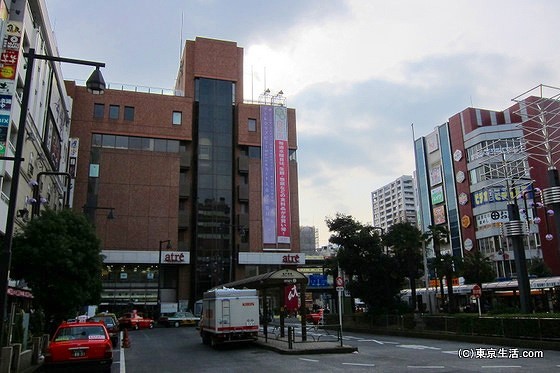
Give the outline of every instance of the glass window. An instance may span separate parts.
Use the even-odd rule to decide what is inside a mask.
[[[248,150],[248,154],[250,158],[259,159],[261,158],[261,148],[259,147],[250,146]]]
[[[173,111],[172,122],[173,125],[181,125],[182,123],[182,112],[178,111]]]
[[[104,116],[104,104],[95,103],[94,106],[94,112],[93,114],[94,118],[103,118]]]
[[[142,150],[142,138],[138,137],[130,137],[129,140],[129,149],[140,150]]]
[[[179,141],[175,140],[168,140],[167,143],[167,151],[173,153],[179,153]]]
[[[154,142],[154,150],[158,152],[166,152],[167,150],[167,140],[161,139],[155,139]]]
[[[109,119],[119,119],[119,111],[120,107],[117,105],[110,105],[109,110]]]
[[[256,132],[257,130],[257,128],[256,119],[249,118],[248,121],[248,131],[251,132]]]
[[[93,134],[92,137],[92,146],[95,147],[100,147],[102,144],[102,135],[100,134]]]
[[[134,119],[135,109],[134,107],[126,106],[125,105],[124,112],[124,120],[131,121],[135,120]]]
[[[129,138],[126,136],[116,136],[116,140],[115,147],[121,149],[128,149]]]
[[[142,150],[152,151],[154,147],[154,144],[153,139],[149,138],[142,138]]]
[[[108,148],[114,148],[115,146],[116,136],[112,135],[103,135],[102,140],[102,146]]]

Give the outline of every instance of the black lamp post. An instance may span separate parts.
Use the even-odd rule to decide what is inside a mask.
[[[158,272],[158,278],[157,299],[157,304],[158,310],[157,308],[158,318],[161,313],[161,289],[162,283],[161,285],[162,273],[161,269],[162,259],[162,253],[163,243],[167,243],[166,247],[168,250],[172,249],[171,242],[171,240],[162,240],[160,241],[159,242],[159,251]]]
[[[11,260],[12,238],[14,230],[14,221],[15,217],[18,187],[20,176],[26,122],[29,103],[29,97],[33,67],[35,59],[84,65],[95,66],[96,70],[92,74],[86,83],[88,91],[97,94],[103,94],[105,87],[105,83],[99,68],[105,66],[105,63],[65,58],[54,56],[35,54],[35,49],[30,48],[28,52],[23,54],[27,59],[27,65],[19,121],[18,132],[15,147],[14,157],[0,157],[0,160],[10,160],[14,162],[13,165],[12,177],[7,215],[6,226],[3,241],[3,248],[0,260],[0,279],[3,283],[0,293],[0,307],[2,307],[2,316],[0,322],[0,344],[4,344],[4,328],[7,317],[7,293],[9,282]]]
[[[52,175],[57,176],[59,175],[66,176],[66,189],[65,208],[69,208],[70,192],[70,185],[71,175],[66,172],[50,172],[47,171],[43,172],[39,172],[37,176],[37,183],[33,185],[33,198],[36,200],[32,207],[31,214],[32,219],[36,215],[38,216],[40,213],[40,207],[41,205],[39,192],[39,188],[41,184],[41,177],[44,175]]]

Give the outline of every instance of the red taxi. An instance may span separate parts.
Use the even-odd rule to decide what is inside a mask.
[[[150,328],[150,329],[154,327],[154,320],[150,318],[144,316],[140,313],[134,311],[132,312],[123,314],[118,320],[119,322],[119,327],[122,329],[131,329]]]
[[[111,341],[105,325],[100,322],[63,322],[58,328],[52,338],[45,354],[44,366],[45,370],[49,371],[63,369],[66,371],[94,371],[111,372],[111,368],[113,359],[113,349]]]

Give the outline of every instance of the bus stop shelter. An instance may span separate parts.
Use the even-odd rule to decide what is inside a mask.
[[[269,306],[267,300],[267,296],[271,291],[271,289],[277,289],[279,294],[283,295],[286,285],[294,284],[299,285],[300,291],[300,309],[302,332],[302,340],[307,341],[306,324],[306,317],[307,311],[305,303],[305,295],[307,287],[308,279],[304,274],[293,269],[284,268],[282,269],[235,281],[221,285],[228,288],[246,288],[257,289],[263,300],[263,315],[269,315]],[[280,326],[281,336],[284,337],[285,323],[285,312],[280,312]],[[268,317],[264,317],[264,331],[266,336],[268,323]],[[283,298],[280,300],[283,302]]]

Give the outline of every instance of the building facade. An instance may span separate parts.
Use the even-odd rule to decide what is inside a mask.
[[[69,188],[70,178],[66,175],[69,164],[69,141],[71,101],[66,92],[59,62],[51,62],[37,58],[32,63],[23,55],[33,49],[36,55],[49,56],[58,56],[58,50],[48,17],[47,8],[44,0],[0,0],[0,36],[3,42],[1,46],[0,93],[0,229],[3,237],[6,233],[9,207],[12,203],[16,210],[13,219],[14,233],[40,212],[41,208],[61,209],[70,202]],[[19,135],[23,135],[21,160],[15,198],[10,197],[12,188],[15,183],[14,160]],[[21,290],[25,283],[9,281],[8,294],[12,301],[17,300],[15,294],[25,294],[30,298],[30,292]],[[22,100],[27,87],[29,103],[26,112],[22,114]],[[28,72],[30,77],[29,86],[25,87],[25,79]],[[1,277],[5,280],[8,274],[2,273]],[[2,261],[8,260],[4,255]]]
[[[468,108],[456,114],[430,134],[415,140],[415,155],[417,167],[419,219],[423,232],[430,225],[445,224],[451,233],[449,251],[460,257],[478,249],[493,261],[496,274],[500,278],[516,277],[515,256],[510,238],[504,235],[503,224],[512,220],[508,213],[508,205],[515,204],[521,212],[521,218],[524,222],[523,239],[524,253],[529,263],[536,259],[543,259],[555,275],[560,273],[558,242],[554,221],[546,213],[546,209],[535,208],[543,199],[537,189],[551,187],[547,170],[555,167],[560,157],[555,150],[550,151],[550,145],[559,140],[555,130],[559,124],[554,113],[559,104],[556,100],[530,96],[501,112],[474,108]],[[537,134],[548,133],[546,140]],[[544,237],[550,234],[550,240]]]
[[[109,308],[135,307],[158,311],[157,302],[175,304],[188,309],[207,290],[218,285],[288,266],[295,266],[305,263],[305,255],[299,253],[299,223],[296,120],[295,110],[286,107],[284,97],[263,94],[258,102],[245,102],[243,98],[243,50],[236,43],[203,38],[186,42],[173,95],[157,94],[108,89],[103,96],[90,96],[83,87],[67,82],[68,90],[74,101],[71,138],[80,140],[74,201],[74,209],[84,211],[95,225],[103,244],[105,260],[103,303]],[[107,219],[109,211],[114,219]]]
[[[416,224],[416,207],[414,186],[412,176],[404,175],[394,181],[372,192],[371,195],[373,215],[373,226],[382,228],[385,231],[392,225],[399,222],[408,222]]]

